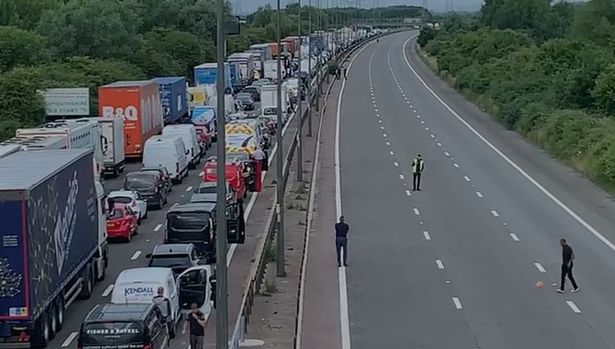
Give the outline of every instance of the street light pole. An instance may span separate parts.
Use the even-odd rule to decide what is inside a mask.
[[[308,5],[308,38],[309,42],[308,53],[308,98],[308,129],[307,136],[312,138],[312,43],[312,14],[313,10],[312,5],[312,0],[309,0]]]
[[[297,182],[302,182],[303,178],[302,171],[303,154],[302,147],[302,124],[303,126],[302,114],[303,110],[302,105],[302,97],[303,85],[301,81],[302,74],[301,61],[302,57],[301,56],[302,37],[301,28],[302,23],[301,18],[301,0],[298,0],[298,35],[299,39],[298,56],[298,88],[298,116],[297,121],[298,127],[297,152],[297,174],[296,176]]]
[[[277,53],[277,122],[278,128],[276,133],[277,137],[277,162],[276,167],[277,171],[277,208],[278,218],[276,266],[277,276],[282,277],[286,276],[285,267],[285,254],[284,209],[284,205],[283,154],[283,147],[282,130],[284,121],[282,117],[282,104],[281,99],[283,98],[281,88],[282,83],[281,66],[281,15],[280,0],[277,0]]]
[[[224,0],[217,0],[217,113],[217,184],[216,217],[217,221],[216,252],[216,349],[228,349],[228,298],[227,294],[228,282],[226,258],[227,253],[226,208],[225,149],[225,108],[224,104],[225,98],[225,76],[224,72],[225,38],[224,15]]]

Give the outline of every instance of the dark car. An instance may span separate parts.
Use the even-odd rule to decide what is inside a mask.
[[[204,258],[207,264],[215,263],[216,259],[216,248],[215,243],[216,239],[215,230],[215,203],[189,203],[185,204],[177,204],[170,208],[166,216],[166,224],[164,244],[194,244],[197,250],[198,254]]]
[[[112,349],[135,348],[168,348],[169,338],[168,328],[158,307],[152,303],[143,304],[110,304],[96,305],[88,314],[81,325],[78,340],[77,347],[81,349],[94,349],[105,348]]]
[[[149,260],[148,267],[158,267],[171,268],[176,275],[181,273],[191,267],[196,266],[202,263],[202,261],[199,256],[195,247],[193,244],[166,244],[155,246],[152,252],[146,255]]]
[[[245,93],[250,93],[252,97],[255,102],[260,102],[261,98],[260,99],[261,94],[260,87],[256,86],[247,86],[241,91]]]
[[[146,201],[147,205],[156,208],[161,209],[163,205],[167,202],[166,184],[159,173],[149,171],[145,172],[138,171],[128,173],[124,181],[124,189],[137,191],[143,198]]]
[[[255,103],[252,97],[251,93],[245,93],[241,92],[243,93],[239,93],[235,96],[235,100],[240,101],[243,106],[243,110],[254,110],[255,108]]]
[[[166,167],[162,166],[158,166],[160,167],[145,167],[141,168],[139,172],[148,172],[159,173],[161,176],[165,184],[167,192],[171,192],[173,187],[172,178]]]
[[[190,202],[194,203],[201,202],[205,202],[216,203],[217,197],[217,186],[216,182],[202,182],[197,188],[193,190],[193,193],[191,197]],[[231,201],[233,197],[233,192],[227,180],[226,184],[226,188],[227,202]]]

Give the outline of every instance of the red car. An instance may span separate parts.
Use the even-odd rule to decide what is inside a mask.
[[[107,215],[107,233],[109,239],[122,239],[128,242],[130,242],[133,235],[137,233],[138,220],[137,215],[129,206],[119,204],[115,204],[115,209]]]

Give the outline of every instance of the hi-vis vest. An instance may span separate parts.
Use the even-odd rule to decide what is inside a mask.
[[[424,160],[422,159],[415,158],[412,163],[412,169],[413,173],[421,173],[424,169]]]

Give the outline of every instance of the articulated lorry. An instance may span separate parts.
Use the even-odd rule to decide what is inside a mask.
[[[94,180],[92,149],[69,149],[59,150],[21,151],[0,159],[0,214],[2,221],[0,232],[0,274],[2,281],[0,289],[0,348],[43,348],[62,328],[66,311],[78,298],[87,299],[91,297],[95,281],[103,279],[108,262],[105,219],[101,204],[104,199],[102,185]]]

